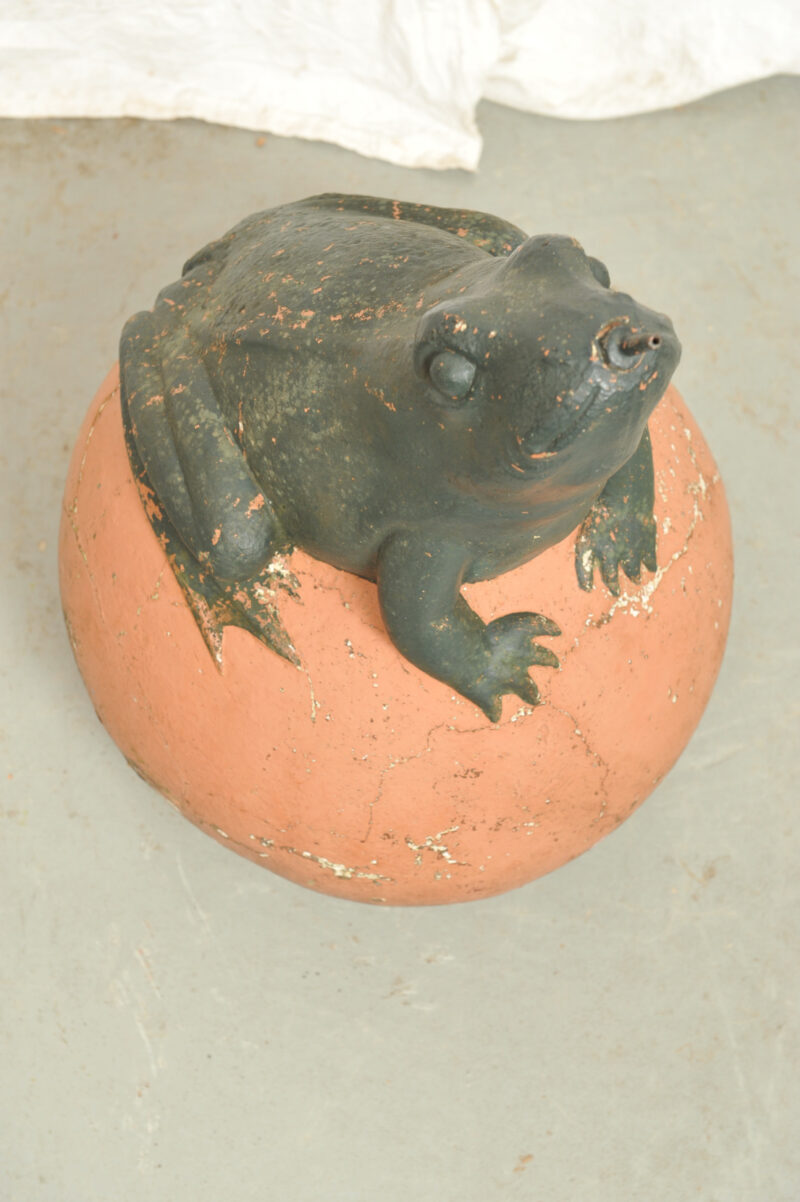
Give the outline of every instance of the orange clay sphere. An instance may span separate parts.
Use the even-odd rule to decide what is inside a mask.
[[[299,598],[283,597],[280,612],[303,664],[299,670],[239,628],[225,628],[222,671],[212,659],[142,507],[125,451],[116,369],[102,385],[77,439],[66,487],[60,542],[61,596],[74,653],[99,717],[130,763],[196,824],[224,845],[300,885],[352,900],[396,905],[441,904],[487,897],[520,886],[576,857],[621,823],[653,790],[685,746],[707,703],[723,653],[731,603],[732,561],[729,519],[724,490],[709,450],[676,390],[670,389],[650,420],[655,462],[659,569],[613,597],[598,579],[590,594],[578,588],[570,539],[507,575],[463,590],[483,619],[529,608],[555,619],[564,634],[547,642],[560,657],[561,669],[534,668],[543,703],[532,709],[514,696],[504,698],[502,721],[495,726],[471,703],[404,660],[382,628],[375,585],[296,552],[289,563],[300,582]]]

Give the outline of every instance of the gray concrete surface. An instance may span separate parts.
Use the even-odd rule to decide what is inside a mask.
[[[2,682],[0,1005],[0,1198],[5,1202],[261,1202],[427,1202],[584,1202],[799,1202],[797,771],[797,424],[797,164],[799,80],[771,79],[678,110],[603,124],[565,123],[482,105],[486,150],[477,176],[398,169],[330,147],[192,123],[43,121],[0,123],[2,219],[2,551],[0,651]],[[190,252],[252,210],[330,188],[496,210],[531,231],[568,231],[610,263],[616,280],[674,317],[685,347],[677,381],[711,443],[728,486],[737,546],[737,594],[728,655],[704,721],[679,764],[635,817],[587,855],[545,879],[494,900],[453,908],[383,911],[313,895],[237,858],[198,832],[133,774],[97,722],[73,662],[58,608],[55,553],[61,491],[71,444],[90,399],[112,360],[123,318],[150,301]]]

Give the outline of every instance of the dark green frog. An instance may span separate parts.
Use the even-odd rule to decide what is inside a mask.
[[[224,625],[244,625],[279,653],[298,663],[275,600],[279,587],[294,587],[283,557],[296,547],[327,563],[377,582],[385,629],[404,656],[499,719],[504,693],[536,705],[539,693],[528,670],[533,664],[557,666],[555,654],[534,640],[560,633],[554,621],[536,613],[515,613],[485,624],[462,598],[460,586],[514,569],[581,527],[575,555],[579,584],[591,589],[595,562],[611,592],[618,592],[620,566],[631,579],[656,568],[652,460],[646,423],[679,360],[680,348],[670,321],[610,287],[607,269],[569,237],[527,237],[511,224],[487,215],[356,196],[323,195],[254,215],[188,260],[181,279],[161,292],[153,311],[136,314],[126,325],[121,342],[122,401],[129,452],[149,513],[210,647],[220,661]]]

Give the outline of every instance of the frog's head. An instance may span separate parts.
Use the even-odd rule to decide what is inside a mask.
[[[567,484],[607,479],[634,454],[649,415],[663,394],[680,357],[680,345],[668,318],[641,306],[628,295],[611,288],[607,269],[572,239],[558,236],[531,237],[507,258],[487,259],[458,273],[445,299],[427,311],[418,325],[414,355],[415,369],[427,384],[425,401],[438,410],[440,424],[448,428],[471,483],[500,486],[555,479]]]

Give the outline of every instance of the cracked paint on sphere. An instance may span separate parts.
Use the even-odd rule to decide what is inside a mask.
[[[670,389],[650,420],[655,465],[659,568],[613,597],[598,580],[589,594],[576,586],[572,537],[515,571],[463,590],[483,619],[528,608],[558,616],[560,669],[542,679],[542,704],[534,708],[506,695],[501,722],[492,724],[476,706],[404,660],[383,631],[374,584],[297,552],[278,567],[296,577],[299,587],[276,597],[301,662],[298,668],[238,627],[225,628],[223,670],[215,666],[141,504],[125,450],[115,369],[95,397],[76,445],[66,487],[60,549],[62,600],[75,656],[100,718],[131,764],[195,823],[221,843],[298,884],[341,897],[379,904],[441,904],[490,896],[529,882],[582,853],[629,816],[669,770],[690,737],[708,700],[722,657],[730,612],[732,573],[730,528],[724,490],[709,450],[677,392]]]

